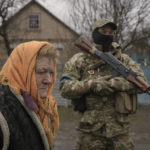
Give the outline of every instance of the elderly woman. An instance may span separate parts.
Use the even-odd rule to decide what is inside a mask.
[[[34,41],[21,44],[13,50],[13,51],[3,67],[0,73],[0,137],[0,149],[5,150],[48,150],[52,148],[53,144],[53,140],[55,136],[59,126],[59,119],[57,109],[56,101],[51,94],[56,78],[56,66],[57,62],[58,54],[55,48],[48,42],[43,42]]]

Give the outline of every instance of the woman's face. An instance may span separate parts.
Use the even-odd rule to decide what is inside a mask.
[[[47,95],[52,82],[53,77],[54,73],[54,62],[51,58],[50,60],[46,57],[42,57],[36,60],[35,72],[36,76],[36,81],[37,87],[39,94],[42,99],[46,98]]]

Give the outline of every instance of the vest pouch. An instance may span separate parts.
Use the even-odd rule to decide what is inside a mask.
[[[132,112],[135,113],[137,109],[137,94],[134,94],[130,95],[130,96],[132,100]]]
[[[126,92],[117,92],[115,96],[116,100],[115,104],[116,112],[123,113],[127,113],[127,114],[136,112],[137,106],[137,95],[133,94],[135,95],[131,94],[127,94]]]

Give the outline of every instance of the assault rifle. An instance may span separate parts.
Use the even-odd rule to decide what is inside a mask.
[[[138,87],[144,92],[149,94],[150,96],[150,87],[147,82],[143,81],[136,73],[124,66],[122,62],[115,58],[111,53],[107,52],[102,52],[96,49],[96,47],[93,47],[92,43],[86,38],[85,37],[81,37],[75,42],[75,46],[79,47],[80,49],[89,53],[99,58],[100,59],[98,63],[97,63],[92,66],[91,65],[91,69],[95,69],[101,65],[106,63],[110,65],[113,69],[114,70],[120,75],[121,75],[127,80],[133,83]]]

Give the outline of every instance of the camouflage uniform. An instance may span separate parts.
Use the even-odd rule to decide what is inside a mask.
[[[76,145],[76,150],[133,150],[134,147],[130,138],[129,133],[129,122],[131,114],[136,111],[137,99],[136,100],[137,87],[123,78],[124,77],[115,77],[114,80],[115,81],[112,86],[109,81],[104,80],[110,75],[112,75],[112,71],[109,65],[105,64],[102,65],[94,71],[94,73],[89,72],[89,66],[97,62],[98,59],[86,53],[78,53],[71,58],[65,65],[63,73],[62,78],[67,78],[67,80],[61,82],[60,87],[60,91],[62,96],[68,99],[78,99],[84,95],[86,102],[86,106],[87,110],[83,114],[78,127],[79,134]],[[119,58],[125,66],[131,69],[144,79],[144,75],[140,68],[138,64],[133,61],[130,57],[125,54],[120,54]],[[118,51],[117,48],[121,48],[115,43],[113,43],[112,51],[110,52]],[[88,83],[89,79],[93,80],[93,82],[89,90]]]

